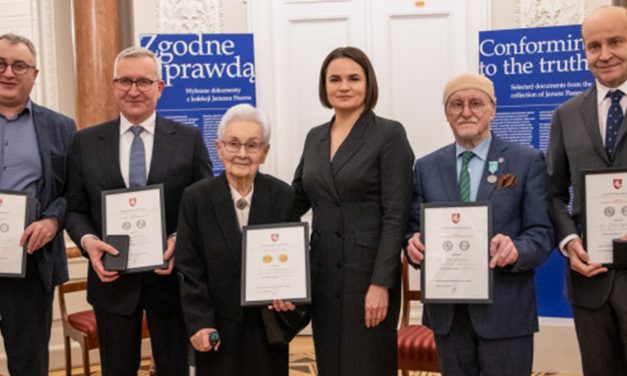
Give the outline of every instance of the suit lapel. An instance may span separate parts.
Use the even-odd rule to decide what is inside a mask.
[[[270,191],[267,180],[261,173],[257,173],[254,184],[254,189],[249,216],[249,224],[253,225],[256,224],[262,224],[267,223],[267,221],[270,209]]]
[[[457,183],[457,173],[455,149],[455,144],[452,144],[444,149],[441,156],[438,161],[439,174],[442,180],[442,184],[446,192],[447,197],[449,201],[458,201],[460,200],[458,184]]]
[[[627,114],[624,114],[624,117],[620,127],[619,133],[617,137],[615,153],[614,156],[616,156],[616,151],[621,149],[620,145],[624,138],[627,133]]]
[[[49,155],[50,155],[49,145],[47,140],[52,139],[48,134],[49,129],[53,129],[48,126],[47,117],[43,115],[42,111],[40,109],[35,103],[31,102],[32,116],[34,127],[36,134],[42,168],[43,179],[41,179],[38,189],[39,197],[41,198],[41,188],[44,181],[48,179],[51,168]]]
[[[597,95],[596,86],[595,88],[587,92],[583,100],[583,105],[579,110],[584,121],[584,125],[589,135],[589,137],[597,154],[604,160],[606,164],[610,163],[607,153],[603,145],[603,141],[599,130],[598,117]],[[617,143],[619,143],[625,132],[624,127],[621,127]]]
[[[319,147],[321,152],[318,152],[312,157],[317,158],[316,162],[319,167],[319,175],[323,183],[334,198],[339,201],[339,198],[333,177],[332,165],[330,161],[330,127],[333,122],[329,122],[321,129],[321,133],[319,141]]]
[[[368,127],[371,126],[374,121],[374,114],[371,112],[367,112],[362,114],[353,126],[347,137],[339,147],[334,156],[331,165],[334,177],[335,177],[346,164],[357,152],[363,145],[364,142],[363,137]],[[330,146],[328,150],[330,151]]]
[[[156,122],[153,149],[151,160],[150,169],[147,180],[147,184],[156,184],[164,181],[167,171],[175,152],[174,147],[176,143],[173,139],[176,133],[176,129],[168,122],[161,118],[157,117]]]
[[[485,201],[489,200],[495,188],[496,183],[490,183],[486,180],[490,174],[487,166],[490,161],[498,161],[499,163],[498,169],[494,174],[500,175],[505,171],[508,163],[508,158],[506,158],[505,153],[508,145],[502,140],[496,136],[492,134],[492,141],[487,156],[487,160],[485,161],[481,179],[479,183],[476,201]]]
[[[93,154],[99,156],[100,168],[101,174],[111,180],[110,187],[124,187],[125,185],[124,180],[122,176],[120,166],[119,141],[119,127],[120,122],[118,117],[118,119],[105,124],[100,130],[98,134],[98,141],[96,145],[96,149]]]
[[[215,216],[218,220],[220,229],[228,247],[232,252],[235,261],[241,260],[241,233],[238,229],[239,227],[229,186],[224,173],[215,179],[217,179],[215,190],[213,197],[214,203]]]

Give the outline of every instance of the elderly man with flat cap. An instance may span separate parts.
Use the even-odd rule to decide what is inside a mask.
[[[423,322],[434,331],[441,370],[444,375],[481,375],[485,376],[530,375],[533,357],[533,333],[538,330],[534,277],[534,270],[547,259],[553,245],[553,231],[549,213],[550,183],[542,153],[527,146],[504,141],[491,133],[491,121],[495,115],[496,103],[493,84],[488,78],[475,74],[462,74],[449,81],[445,86],[443,100],[446,117],[455,137],[455,142],[417,160],[415,164],[414,198],[407,252],[412,263],[420,264],[429,250],[424,247],[420,232],[420,204],[427,203],[490,201],[492,205],[493,236],[489,243],[490,258],[489,265],[493,270],[493,289],[492,304],[466,304],[428,303],[424,305]]]

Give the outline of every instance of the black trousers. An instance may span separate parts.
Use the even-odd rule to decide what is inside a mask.
[[[141,357],[141,340],[142,320],[144,307],[140,307],[131,315],[119,315],[95,309],[100,345],[100,356],[103,376],[136,376],[140,365]],[[162,314],[146,307],[146,311],[151,340],[152,353],[158,376],[176,376],[187,375],[189,371],[187,357],[188,345],[181,311],[168,314]]]
[[[591,309],[573,306],[574,320],[581,356],[584,376],[621,376],[627,374],[627,270],[617,270],[615,274],[614,283],[608,300],[598,309]]]
[[[26,277],[22,279],[12,278],[0,278],[0,330],[2,334],[6,351],[9,373],[13,376],[47,376],[49,359],[48,348],[52,318],[52,304],[54,291],[46,291],[39,276],[35,258],[27,255]]]
[[[263,322],[258,308],[249,308],[244,310],[242,322],[224,320],[218,323],[218,329],[221,339],[221,343],[218,351],[202,352],[195,352],[196,358],[196,376],[288,376],[289,370],[289,350],[288,345],[270,345],[267,341]]]

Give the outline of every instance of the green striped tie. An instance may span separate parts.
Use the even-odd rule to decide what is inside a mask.
[[[459,189],[460,197],[463,202],[470,202],[470,177],[468,168],[469,162],[475,155],[472,151],[466,151],[461,154],[462,160],[462,164],[458,184]]]

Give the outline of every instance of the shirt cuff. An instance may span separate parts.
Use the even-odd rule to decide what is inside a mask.
[[[565,248],[568,243],[569,242],[574,239],[578,239],[580,237],[576,234],[569,234],[559,243],[558,247],[560,251],[564,256],[568,258],[568,253],[566,249]]]
[[[84,240],[87,238],[93,238],[99,240],[100,240],[96,235],[92,234],[87,234],[83,236],[82,236],[80,240],[80,242],[81,248],[85,250],[86,252],[86,248],[84,246]]]

